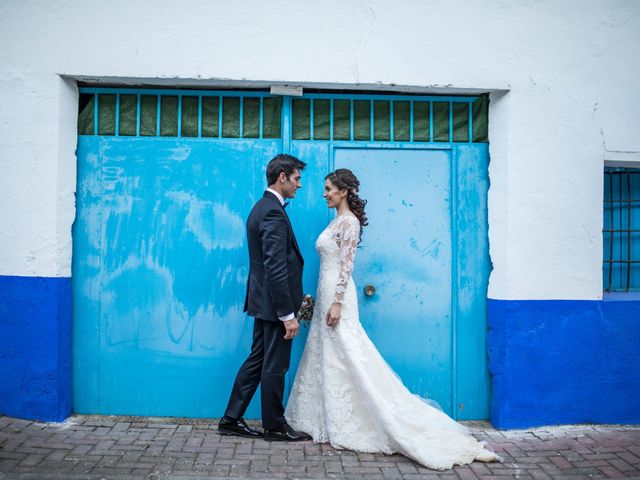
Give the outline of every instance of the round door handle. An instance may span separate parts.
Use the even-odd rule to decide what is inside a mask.
[[[371,285],[366,285],[364,288],[364,293],[365,295],[370,297],[376,294],[376,290],[375,286]]]

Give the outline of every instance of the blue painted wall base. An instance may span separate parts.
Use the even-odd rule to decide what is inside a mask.
[[[543,425],[578,423],[640,423],[640,295],[631,293],[607,296],[603,301],[575,301],[553,300],[527,301],[488,300],[488,319],[489,331],[487,341],[492,384],[491,422],[498,428],[520,428]]]
[[[522,301],[488,300],[488,350],[492,384],[491,422],[498,428],[521,428],[542,425],[591,422],[596,423],[640,423],[640,411],[637,407],[640,391],[640,294],[619,294],[607,296],[603,301],[564,301],[558,300]],[[0,276],[0,413],[14,417],[52,421],[62,421],[71,414],[71,362],[72,294],[70,278],[48,278]]]
[[[0,414],[21,418],[49,421],[62,421],[71,414],[71,355],[72,297],[71,282],[69,278],[53,278],[0,276]]]

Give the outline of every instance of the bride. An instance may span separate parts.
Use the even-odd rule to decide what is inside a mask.
[[[359,181],[349,169],[339,169],[326,176],[324,196],[329,208],[336,208],[337,216],[317,238],[316,248],[320,256],[320,270],[315,308],[308,337],[285,413],[287,419],[294,428],[309,433],[315,442],[328,442],[335,448],[365,452],[400,453],[432,469],[443,470],[477,460],[487,462],[502,460],[499,456],[485,448],[485,444],[476,440],[465,427],[408,390],[382,357],[360,325],[355,284],[351,276],[358,244],[364,227],[368,224],[364,209],[366,202],[358,196]]]

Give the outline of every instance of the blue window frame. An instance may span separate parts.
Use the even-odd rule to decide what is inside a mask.
[[[603,240],[603,284],[605,292],[617,292],[640,291],[640,169],[626,168],[606,168],[604,174],[604,217]]]

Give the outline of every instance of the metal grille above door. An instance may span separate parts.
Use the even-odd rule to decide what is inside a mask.
[[[487,125],[488,101],[486,97],[475,98],[455,97],[363,96],[345,95],[341,96],[317,94],[298,99],[293,99],[293,127],[292,136],[293,140],[387,142],[486,142],[488,134]]]
[[[172,93],[156,93],[150,90],[81,89],[77,132],[81,135],[191,137],[222,138],[282,138],[282,97],[273,97],[265,93]],[[483,143],[488,141],[488,96],[465,97],[354,95],[313,94],[291,100],[291,136],[293,140],[379,142],[439,143]]]
[[[199,94],[181,93],[166,93],[158,94],[151,91],[128,90],[81,89],[78,121],[78,131],[80,135],[188,137],[219,138],[258,138],[277,139],[281,137],[282,98],[259,93],[229,94],[203,93]]]

